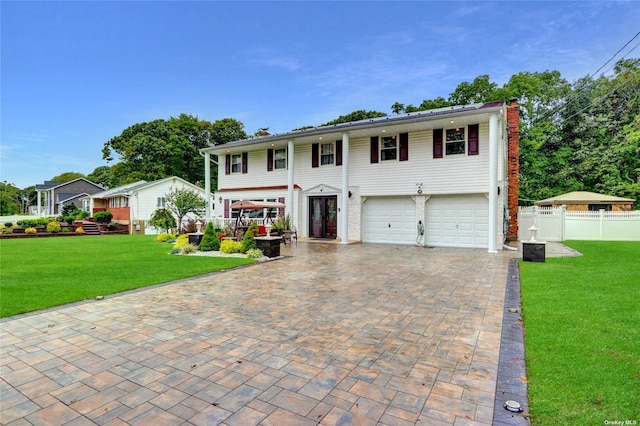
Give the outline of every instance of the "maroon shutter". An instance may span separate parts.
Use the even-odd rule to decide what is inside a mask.
[[[336,150],[336,166],[341,166],[342,164],[342,140],[336,140],[335,144]]]
[[[468,125],[468,155],[479,155],[479,124]]]
[[[409,138],[408,133],[401,133],[399,136],[399,161],[408,161],[409,157]]]
[[[268,149],[267,152],[267,171],[272,171],[273,169],[274,150],[272,149]]]
[[[312,167],[316,168],[317,167],[319,166],[319,145],[318,143],[314,143],[313,145],[312,143]]]
[[[228,175],[231,173],[231,156],[227,154],[225,157],[225,174]]]
[[[378,163],[378,158],[379,150],[378,146],[379,140],[378,136],[374,136],[370,138],[370,162],[373,163]]]
[[[443,129],[434,129],[433,132],[433,158],[443,158]]]
[[[285,209],[283,208],[278,208],[278,215],[280,216],[284,216],[285,212]],[[285,198],[283,197],[279,197],[278,200],[278,202],[283,203],[285,202]]]
[[[242,173],[245,174],[248,172],[248,152],[243,152],[242,155]]]
[[[229,199],[224,199],[224,210],[223,215],[225,219],[228,219],[229,217],[229,208],[230,206]]]

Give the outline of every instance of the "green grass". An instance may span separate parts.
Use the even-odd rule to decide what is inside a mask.
[[[526,361],[529,386],[530,410],[533,425],[603,425],[607,421],[640,421],[640,242],[569,242],[565,244],[583,253],[583,257],[563,258],[547,258],[545,263],[521,262],[521,286],[525,335]]]
[[[157,243],[154,236],[111,235],[113,236],[100,236],[17,239],[0,239],[0,317],[4,317],[115,293],[226,269],[256,262],[252,259],[216,257],[167,255],[172,246],[166,243]]]

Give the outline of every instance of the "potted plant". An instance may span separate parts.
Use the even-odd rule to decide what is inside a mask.
[[[284,238],[285,243],[291,243],[292,227],[292,221],[291,217],[288,213],[286,216],[279,216],[274,225],[274,229],[278,231]]]

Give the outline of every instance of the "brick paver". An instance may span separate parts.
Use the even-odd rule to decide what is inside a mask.
[[[93,301],[0,321],[1,400],[0,423],[5,424],[162,424],[225,425],[342,424],[463,424],[490,425],[492,420],[498,366],[507,265],[514,253],[487,254],[485,250],[428,248],[404,246],[301,243],[283,248],[283,259]]]

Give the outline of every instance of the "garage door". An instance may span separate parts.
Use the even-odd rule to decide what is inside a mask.
[[[409,197],[368,197],[363,206],[362,214],[363,234],[363,242],[374,243],[415,244],[417,235],[416,230],[416,208],[415,201]]]
[[[425,226],[426,244],[433,246],[480,248],[488,248],[488,199],[483,195],[468,195],[466,196],[433,196],[426,202],[426,222]]]

